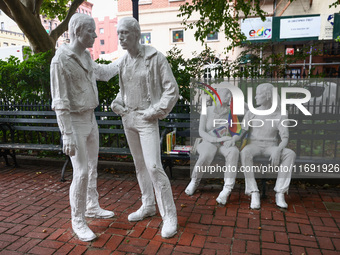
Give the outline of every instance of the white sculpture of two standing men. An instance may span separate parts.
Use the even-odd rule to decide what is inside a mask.
[[[210,166],[216,154],[218,153],[224,156],[226,166],[231,166],[228,168],[236,170],[239,158],[239,151],[236,147],[234,138],[231,137],[227,127],[225,130],[227,133],[220,137],[213,131],[223,125],[215,125],[214,119],[228,119],[230,108],[231,94],[229,90],[225,88],[218,88],[217,90],[223,105],[218,104],[207,107],[207,113],[200,116],[199,129],[199,134],[203,141],[198,145],[197,150],[199,157],[192,172],[191,181],[184,192],[188,195],[193,195],[199,184],[204,173],[202,167]],[[234,186],[237,172],[235,171],[226,171],[224,174],[224,185],[222,190],[216,200],[219,204],[225,205],[230,194]],[[223,127],[225,127],[224,123]]]
[[[63,138],[63,150],[65,154],[70,156],[73,168],[73,178],[69,193],[71,212],[72,226],[73,230],[80,240],[85,241],[91,241],[97,237],[87,225],[85,217],[106,218],[114,217],[114,213],[100,208],[98,200],[97,183],[97,169],[99,145],[99,141],[98,126],[94,114],[94,110],[98,105],[98,94],[96,80],[108,80],[118,73],[117,64],[113,63],[109,65],[101,65],[97,64],[92,60],[89,51],[85,49],[92,47],[96,37],[94,20],[88,15],[75,13],[71,18],[69,23],[70,45],[64,44],[58,49],[51,63],[51,81],[52,109],[56,112],[58,124]]]
[[[152,47],[139,44],[141,35],[140,26],[136,19],[128,17],[120,20],[117,27],[118,37],[120,44],[127,52],[122,58],[119,67],[119,81],[120,91],[111,105],[112,110],[116,113],[122,116],[123,123],[126,136],[133,158],[136,170],[136,174],[142,196],[142,206],[135,212],[131,213],[128,217],[128,221],[139,221],[147,217],[155,215],[156,211],[155,202],[155,194],[157,201],[158,207],[163,220],[163,225],[161,233],[163,238],[169,238],[173,236],[177,233],[177,215],[172,193],[170,182],[163,169],[160,156],[160,151],[158,119],[166,117],[176,103],[179,95],[178,86],[165,56]]]

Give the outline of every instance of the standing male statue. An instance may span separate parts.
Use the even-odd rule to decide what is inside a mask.
[[[178,86],[165,56],[152,47],[139,44],[141,35],[139,23],[133,17],[127,17],[121,19],[118,23],[117,29],[119,42],[123,49],[127,50],[127,54],[124,55],[119,65],[119,78],[120,91],[111,105],[112,110],[116,113],[122,116],[123,124],[129,147],[133,157],[138,181],[142,196],[142,206],[135,212],[131,213],[128,217],[128,221],[139,221],[147,217],[155,215],[156,211],[155,202],[155,194],[157,201],[158,207],[163,220],[163,225],[161,233],[163,238],[169,238],[173,236],[177,233],[177,215],[169,180],[163,169],[160,156],[160,151],[158,119],[166,117],[177,101],[178,97]]]
[[[289,207],[285,201],[284,194],[288,192],[291,179],[292,170],[296,155],[295,152],[290,149],[286,148],[288,142],[289,134],[288,127],[283,125],[282,120],[287,116],[282,116],[279,106],[271,115],[256,115],[248,111],[245,116],[243,121],[245,125],[244,129],[249,131],[248,139],[250,140],[250,144],[246,145],[243,149],[240,154],[242,164],[245,168],[245,195],[251,195],[251,200],[250,209],[260,209],[260,196],[256,181],[251,167],[253,166],[253,157],[260,155],[269,156],[272,166],[279,167],[280,171],[279,170],[274,191],[277,193],[275,197],[277,206],[284,208]],[[269,83],[264,83],[257,86],[255,99],[258,106],[257,110],[266,110],[271,109],[273,101],[273,85]]]
[[[65,154],[70,156],[73,168],[73,178],[69,194],[71,210],[72,226],[73,230],[81,241],[90,241],[97,237],[87,225],[85,217],[104,218],[114,217],[114,213],[100,208],[98,200],[97,183],[97,169],[99,145],[99,141],[98,126],[94,114],[94,110],[98,105],[98,94],[96,80],[108,80],[118,72],[117,64],[113,63],[109,65],[101,65],[97,64],[92,60],[89,51],[85,49],[92,47],[96,37],[94,19],[87,15],[75,13],[71,18],[69,24],[69,32],[71,41],[69,45],[64,44],[58,49],[51,63],[51,81],[52,109],[56,112],[58,124],[63,138],[63,150]]]

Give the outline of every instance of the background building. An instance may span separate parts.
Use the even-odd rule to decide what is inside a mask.
[[[98,37],[96,39],[93,48],[93,55],[94,59],[96,59],[100,58],[108,60],[112,60],[116,58],[113,54],[112,56],[111,53],[116,52],[118,48],[117,25],[117,18],[110,19],[107,15],[103,20],[99,20],[98,18],[94,18],[96,25],[96,33]]]
[[[200,42],[195,40],[194,34],[194,30],[184,30],[184,27],[181,23],[183,18],[177,17],[179,10],[179,6],[191,1],[177,0],[139,0],[139,21],[142,34],[141,43],[151,45],[164,54],[175,46],[182,50],[183,55],[185,58],[189,58],[193,57],[193,51],[200,52],[206,47]],[[213,33],[208,37],[205,42],[210,48],[216,51],[216,56],[219,58],[231,57],[229,55],[224,53],[224,49],[228,44],[224,37],[222,32],[218,33]],[[132,0],[118,0],[118,12],[117,14],[118,20],[123,17],[132,16]],[[123,55],[123,50],[118,46],[119,55]],[[190,20],[199,19],[198,14]]]
[[[334,25],[336,13],[340,12],[340,6],[336,8],[328,8],[335,1],[331,0],[295,0],[291,2],[287,0],[271,1],[264,3],[273,9],[272,15],[268,15],[266,23],[260,21],[252,18],[246,20],[241,24],[245,24],[243,32],[248,36],[248,41],[253,45],[264,46],[263,51],[254,51],[253,53],[258,58],[265,58],[273,54],[280,55],[284,57],[294,59],[294,63],[288,64],[285,68],[286,74],[294,78],[312,75],[322,75],[326,77],[335,77],[339,76],[340,57],[340,45],[336,41],[333,33],[340,29],[336,29]],[[270,38],[263,38],[263,32],[258,33],[254,31],[258,31],[262,26],[271,29]],[[251,25],[254,33],[251,35]]]
[[[0,47],[15,46],[19,46],[21,45],[28,46],[29,44],[28,40],[13,20],[12,20],[0,10]]]

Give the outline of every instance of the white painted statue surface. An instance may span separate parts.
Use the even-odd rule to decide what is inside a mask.
[[[185,191],[187,195],[193,195],[199,184],[204,173],[203,171],[199,171],[203,167],[210,166],[216,154],[218,153],[224,156],[225,160],[225,166],[230,166],[229,169],[237,169],[237,165],[239,157],[239,151],[235,145],[235,138],[231,137],[229,132],[219,138],[213,131],[221,125],[214,125],[214,119],[227,119],[230,111],[230,104],[231,94],[229,90],[225,88],[220,88],[216,90],[220,96],[223,105],[218,104],[207,107],[207,113],[200,116],[199,129],[199,134],[203,141],[198,145],[197,150],[199,157],[195,165],[192,173],[191,180]],[[237,171],[226,171],[224,174],[224,185],[222,190],[216,200],[219,204],[225,205],[230,194],[234,186]]]
[[[172,193],[170,182],[162,166],[160,154],[160,137],[159,133],[158,120],[166,117],[176,103],[179,95],[177,84],[165,56],[152,47],[139,44],[141,34],[139,24],[133,17],[128,17],[120,20],[117,27],[118,37],[120,44],[127,52],[122,58],[119,67],[119,78],[120,91],[115,100],[112,102],[111,107],[114,112],[121,115],[128,144],[133,157],[136,170],[136,174],[142,196],[142,206],[135,212],[131,213],[128,217],[128,221],[139,221],[145,218],[156,214],[155,197],[156,196],[158,207],[163,220],[163,225],[161,233],[163,238],[169,238],[173,236],[177,233],[177,215]]]
[[[70,156],[73,168],[73,177],[69,194],[71,210],[72,226],[73,230],[81,241],[90,241],[97,237],[87,225],[85,217],[104,218],[114,217],[114,213],[100,208],[98,200],[97,183],[97,169],[99,145],[99,141],[98,126],[94,114],[94,110],[98,105],[98,93],[96,80],[108,80],[118,73],[117,63],[113,63],[109,65],[101,65],[96,63],[91,59],[89,51],[86,48],[92,47],[96,37],[94,20],[88,15],[76,13],[72,16],[69,23],[69,32],[71,40],[69,45],[65,44],[58,49],[51,63],[51,81],[52,109],[56,112],[58,124],[63,138],[63,150],[65,154]]]
[[[288,127],[281,124],[283,120],[287,118],[287,116],[281,116],[281,112],[279,107],[270,115],[256,115],[248,111],[245,115],[244,120],[245,124],[242,128],[249,131],[249,144],[244,147],[240,154],[242,165],[249,169],[253,166],[253,157],[260,155],[270,156],[270,163],[274,166],[281,166],[281,171],[279,171],[274,189],[276,193],[276,205],[282,208],[286,208],[288,207],[283,194],[288,192],[292,173],[291,169],[295,161],[296,153],[290,149],[286,148],[288,143],[289,135]],[[273,85],[269,83],[259,84],[256,90],[256,97],[255,95],[256,104],[260,106],[255,109],[260,110],[266,110],[271,108],[272,102]],[[245,171],[245,194],[251,195],[251,203],[250,207],[253,209],[260,209],[260,195],[254,175],[254,171]],[[247,123],[251,120],[251,128]],[[278,135],[281,138],[279,143]],[[266,121],[270,119],[275,121]]]

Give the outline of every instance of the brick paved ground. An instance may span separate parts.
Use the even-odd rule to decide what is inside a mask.
[[[73,236],[70,224],[70,211],[68,197],[69,181],[63,183],[59,182],[60,166],[40,166],[24,165],[16,169],[6,167],[0,163],[0,255],[25,254],[93,254],[97,255],[112,254],[240,254],[321,254],[325,255],[340,254],[340,211],[328,211],[323,202],[340,202],[340,189],[335,187],[325,189],[292,183],[288,197],[289,209],[285,211],[277,208],[273,200],[274,195],[272,191],[273,185],[269,185],[269,197],[262,201],[262,207],[260,211],[249,210],[249,198],[244,195],[244,183],[237,184],[231,195],[229,203],[224,207],[216,205],[215,199],[222,187],[218,181],[205,181],[198,192],[192,197],[185,195],[184,190],[189,178],[178,178],[171,181],[179,220],[179,231],[175,237],[167,240],[161,238],[159,228],[161,221],[160,214],[137,223],[129,223],[126,216],[141,206],[139,189],[134,174],[111,173],[101,170],[98,179],[98,189],[101,197],[100,201],[102,206],[115,212],[116,216],[112,219],[98,220],[88,220],[90,227],[99,237],[91,243],[80,242]],[[71,171],[66,174],[70,181]]]

